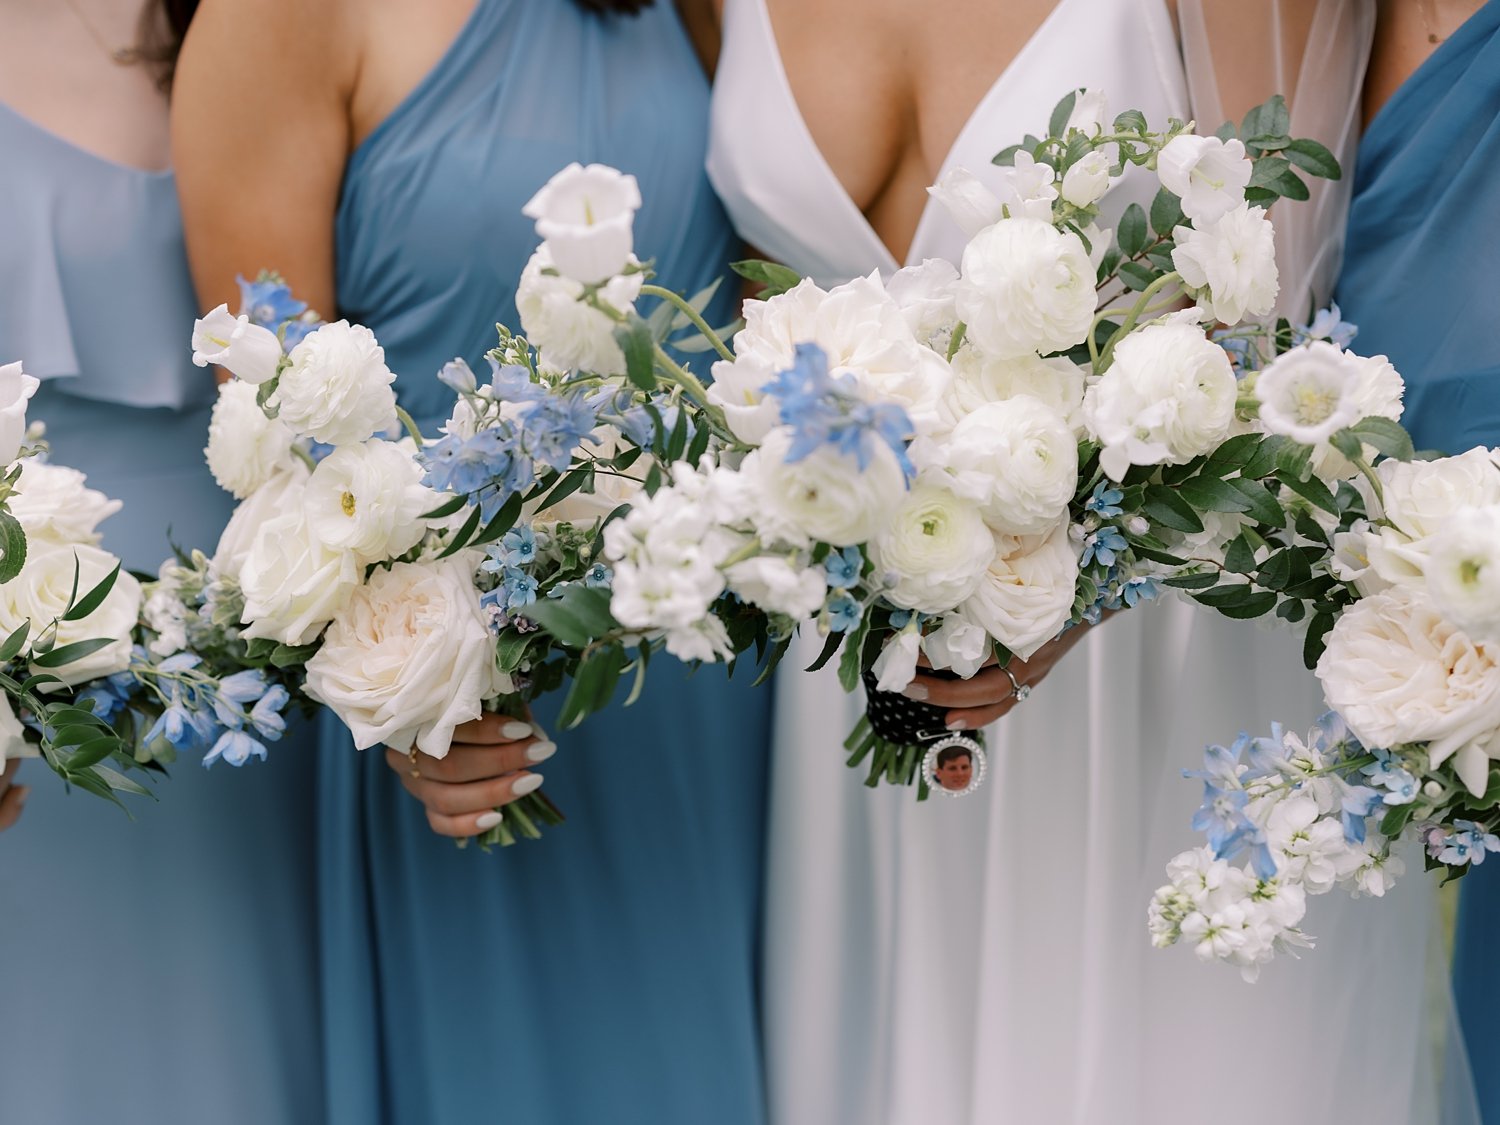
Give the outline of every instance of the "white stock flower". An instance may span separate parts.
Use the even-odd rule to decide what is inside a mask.
[[[353,552],[362,564],[398,557],[417,544],[427,530],[422,515],[439,505],[439,496],[421,483],[423,471],[409,450],[399,444],[381,440],[339,447],[316,466],[308,480],[304,500],[310,530],[331,550]]]
[[[1428,592],[1439,610],[1465,634],[1476,641],[1500,643],[1500,504],[1483,508],[1463,508],[1453,513],[1431,541],[1425,572]]]
[[[827,594],[826,574],[822,566],[799,565],[785,556],[759,556],[737,563],[726,571],[729,588],[743,600],[771,613],[783,614],[797,620],[815,616],[822,607]]]
[[[981,581],[994,554],[994,539],[976,504],[934,484],[918,483],[896,508],[888,526],[870,545],[877,576],[889,584],[884,597],[896,606],[926,613],[943,613],[959,605],[973,593]]]
[[[1226,352],[1208,340],[1201,328],[1181,322],[1157,322],[1131,334],[1117,345],[1110,369],[1086,392],[1082,414],[1089,430],[1103,445],[1099,463],[1113,480],[1120,480],[1132,464],[1178,464],[1216,448],[1229,434],[1234,417],[1238,386]]]
[[[682,661],[712,663],[730,660],[733,656],[733,649],[723,622],[719,618],[709,616],[689,626],[670,630],[665,634],[665,646],[669,654]]]
[[[296,435],[279,419],[269,418],[256,401],[257,392],[254,385],[236,379],[220,384],[210,420],[208,444],[204,452],[210,470],[219,486],[242,501],[295,459],[291,448]]]
[[[1179,225],[1174,232],[1173,264],[1186,286],[1197,293],[1200,308],[1227,325],[1237,324],[1248,314],[1263,316],[1271,312],[1279,289],[1273,228],[1263,208],[1242,205],[1194,229]]]
[[[1485,795],[1490,757],[1500,757],[1500,665],[1496,648],[1465,636],[1419,593],[1398,587],[1355,602],[1336,622],[1316,670],[1328,703],[1366,747],[1386,748],[1424,740],[1434,767],[1453,757],[1455,770],[1473,795]]]
[[[980,626],[958,612],[945,616],[939,628],[922,637],[922,649],[932,667],[938,669],[949,669],[961,677],[967,678],[975,675],[989,658],[993,650],[990,635]]]
[[[239,581],[244,598],[245,638],[268,638],[290,646],[309,644],[346,605],[360,582],[361,568],[354,553],[330,548],[311,530],[306,511],[300,507],[271,518],[257,528],[250,548],[239,569]]]
[[[268,404],[279,411],[279,419],[297,433],[334,446],[363,441],[396,423],[396,401],[392,386],[395,376],[385,364],[383,350],[370,329],[341,320],[319,327],[297,344]]]
[[[21,473],[7,507],[21,524],[34,551],[43,543],[64,545],[97,544],[101,538],[97,524],[121,509],[122,503],[86,486],[86,476],[77,470],[28,457],[21,462]]]
[[[531,257],[522,273],[516,295],[516,307],[527,338],[538,349],[543,366],[563,371],[581,370],[604,376],[624,375],[626,368],[624,355],[613,335],[615,323],[607,314],[581,300],[585,286],[570,277],[543,272],[555,268],[549,247],[544,243]],[[640,273],[612,277],[598,292],[601,299],[620,313],[630,313],[644,280]]]
[[[1042,359],[1033,352],[1007,359],[994,358],[971,346],[964,346],[955,356],[952,365],[953,379],[940,407],[941,419],[950,426],[985,403],[1003,401],[1024,395],[1038,400],[1062,414],[1071,427],[1077,428],[1085,387],[1084,371],[1068,359],[1058,356]]]
[[[1317,802],[1309,796],[1297,795],[1279,801],[1270,812],[1265,825],[1267,841],[1275,857],[1279,878],[1287,882],[1300,882],[1313,894],[1325,893],[1334,887],[1347,850],[1343,829],[1339,819],[1322,815]]]
[[[36,377],[24,373],[21,362],[0,365],[0,466],[7,465],[15,460],[28,432],[26,415],[29,402],[41,383]],[[5,733],[0,729],[0,738]]]
[[[1077,554],[1069,538],[1067,521],[1062,519],[1054,529],[1043,535],[1023,537],[995,536],[993,555],[977,589],[960,608],[962,613],[1023,661],[1063,629],[1071,615],[1078,572]]]
[[[555,174],[523,207],[523,214],[535,220],[537,234],[546,241],[554,264],[562,275],[586,284],[597,284],[619,273],[631,260],[633,245],[633,219],[642,202],[636,178],[604,164],[582,165],[574,162]]]
[[[920,343],[935,350],[945,352],[957,320],[954,295],[959,276],[957,268],[946,259],[925,259],[920,265],[905,267],[893,275],[885,284],[887,292],[900,308],[912,333]]]
[[[82,620],[62,621],[76,582],[77,597],[81,597],[107,577],[120,561],[113,555],[90,544],[35,543],[18,577],[0,586],[0,634],[8,635],[30,620],[32,640],[56,620],[55,647],[98,638],[111,640],[109,645],[61,667],[45,669],[72,686],[123,671],[129,666],[133,634],[142,604],[142,590],[137,580],[122,568],[103,603]]]
[[[226,305],[221,304],[205,316],[195,320],[192,334],[193,362],[200,367],[214,365],[222,367],[246,383],[258,385],[275,376],[283,354],[282,345],[276,334],[268,329],[252,323],[247,315],[233,316]]]
[[[1283,353],[1255,377],[1255,393],[1260,401],[1258,418],[1269,433],[1283,435],[1305,445],[1317,445],[1327,441],[1335,432],[1360,420],[1356,398],[1362,369],[1348,353],[1325,341],[1316,341]]]
[[[1026,217],[998,221],[971,240],[963,252],[960,281],[956,293],[956,310],[974,343],[998,358],[1066,350],[1086,339],[1096,310],[1095,271],[1087,251],[1076,234],[1060,232],[1047,223]]]
[[[861,470],[855,457],[826,444],[793,464],[785,460],[791,441],[789,431],[780,427],[769,434],[762,446],[747,456],[740,470],[753,498],[750,514],[764,541],[802,546],[823,541],[839,548],[864,543],[876,537],[890,522],[893,509],[905,494],[905,479],[893,452],[883,442],[872,445],[868,464]]]
[[[1062,199],[1076,207],[1086,207],[1098,201],[1109,190],[1111,161],[1106,152],[1101,149],[1089,152],[1072,165],[1064,174],[1061,187]]]
[[[235,508],[221,536],[212,558],[211,572],[215,577],[238,581],[240,571],[263,524],[284,513],[301,511],[310,471],[304,462],[294,459],[290,464],[275,473],[259,488]]]
[[[1225,142],[1217,138],[1183,134],[1170,141],[1158,155],[1157,169],[1162,185],[1180,198],[1183,213],[1195,223],[1209,223],[1244,203],[1244,194],[1253,170],[1242,143],[1236,139]]]
[[[885,642],[870,669],[876,679],[877,690],[887,692],[900,692],[915,679],[921,644],[920,634],[915,627],[908,627],[895,634]]]
[[[483,702],[512,688],[496,667],[494,644],[473,580],[473,555],[462,554],[448,559],[418,563],[400,563],[376,570],[331,623],[318,652],[308,661],[306,686],[310,697],[329,706],[349,728],[359,750],[383,744],[404,752],[413,746],[438,759],[447,755],[456,726],[481,716]]]

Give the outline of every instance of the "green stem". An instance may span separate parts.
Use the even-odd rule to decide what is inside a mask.
[[[724,360],[734,362],[735,356],[716,332],[707,323],[701,315],[683,298],[675,292],[660,286],[646,284],[641,287],[641,295],[658,297],[670,303],[686,316],[711,344]]]
[[[1125,320],[1108,341],[1100,358],[1099,364],[1106,368],[1111,360],[1116,344],[1127,336],[1135,327],[1139,319],[1147,310],[1153,297],[1168,285],[1180,282],[1181,276],[1175,270],[1159,277],[1143,290],[1134,305],[1127,314]]]
[[[691,372],[677,364],[660,345],[654,345],[655,359],[665,372],[669,380],[679,387],[703,412],[717,436],[729,442],[738,444],[738,440],[729,428],[722,410],[709,401],[706,387]]]
[[[395,409],[398,417],[403,426],[408,432],[419,450],[424,446],[423,438],[414,420],[405,409],[398,405]]]

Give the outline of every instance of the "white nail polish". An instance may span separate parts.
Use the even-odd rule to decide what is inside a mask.
[[[956,731],[968,729],[968,721],[962,718],[946,722],[946,729]]]
[[[501,737],[509,741],[515,741],[527,737],[533,733],[533,728],[530,724],[517,720],[510,720],[503,724],[500,730]]]
[[[539,763],[546,760],[555,754],[558,745],[550,741],[539,741],[531,744],[526,751],[526,758],[533,763]]]
[[[487,831],[500,823],[503,818],[503,814],[498,811],[492,811],[480,815],[476,820],[476,828],[481,832]]]
[[[544,780],[542,775],[533,773],[520,778],[513,784],[512,791],[514,796],[519,797],[530,793],[540,788]]]
[[[929,696],[929,691],[925,686],[915,683],[911,683],[901,692],[904,696],[910,699],[918,701],[925,701]]]

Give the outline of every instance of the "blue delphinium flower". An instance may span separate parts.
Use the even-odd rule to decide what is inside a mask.
[[[1248,803],[1248,794],[1241,788],[1221,788],[1213,783],[1205,781],[1203,803],[1194,815],[1191,825],[1195,831],[1206,833],[1208,841],[1218,858],[1225,858],[1225,853],[1249,829],[1253,828],[1244,811]]]
[[[1084,505],[1085,510],[1093,513],[1103,519],[1111,519],[1122,515],[1121,503],[1124,497],[1123,491],[1111,486],[1108,481],[1100,481]]]
[[[603,563],[595,562],[585,574],[583,581],[586,588],[597,589],[607,589],[611,587],[614,575],[612,569]]]
[[[846,633],[857,627],[862,617],[862,609],[859,602],[845,592],[840,591],[827,603],[830,630],[837,633]]]
[[[284,350],[289,353],[311,333],[323,325],[324,321],[314,318],[300,318],[286,323],[281,330]]]
[[[512,529],[501,539],[502,558],[505,565],[514,568],[525,567],[536,560],[537,542],[533,529],[529,526],[523,526]]]
[[[1258,354],[1254,349],[1250,340],[1242,336],[1226,335],[1214,335],[1214,341],[1228,353],[1236,377],[1240,378],[1255,368]]]
[[[1128,543],[1117,527],[1103,526],[1088,534],[1084,540],[1080,566],[1088,566],[1093,559],[1107,567],[1113,566],[1118,556],[1127,549]]]
[[[240,315],[245,315],[256,325],[274,331],[284,322],[300,316],[308,309],[306,303],[294,299],[289,287],[280,281],[272,280],[247,281],[243,276],[237,276],[241,297]]]
[[[863,556],[859,549],[854,547],[846,547],[841,550],[830,554],[823,563],[829,586],[837,590],[844,590],[852,588],[859,582],[863,566]]]
[[[203,759],[205,769],[221,759],[236,767],[242,766],[252,757],[257,757],[264,761],[267,757],[267,749],[262,743],[243,730],[228,729],[223,732]]]
[[[255,704],[249,715],[249,721],[261,738],[273,741],[278,740],[286,729],[286,723],[282,711],[289,702],[290,696],[288,691],[284,686],[278,684],[270,687]]]
[[[516,403],[537,401],[548,396],[549,392],[547,388],[532,380],[529,371],[521,365],[502,365],[492,356],[487,356],[491,371],[491,387],[495,401]]]
[[[1308,339],[1325,339],[1344,349],[1348,348],[1357,334],[1358,328],[1353,324],[1342,320],[1341,311],[1336,303],[1331,303],[1329,307],[1318,311],[1311,325],[1297,329],[1297,336]]]
[[[1346,841],[1353,844],[1363,843],[1366,839],[1368,818],[1384,803],[1382,793],[1378,790],[1364,785],[1344,785],[1341,801],[1341,819]]]
[[[572,461],[573,452],[594,430],[598,421],[583,394],[568,395],[551,395],[541,399],[526,409],[519,418],[522,446],[532,459],[559,472],[568,468]]]

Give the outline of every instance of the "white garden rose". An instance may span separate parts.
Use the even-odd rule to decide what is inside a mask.
[[[1086,207],[1098,201],[1109,190],[1111,161],[1107,153],[1101,149],[1089,152],[1067,169],[1062,180],[1061,193],[1063,200],[1076,207]]]
[[[262,526],[270,520],[285,513],[301,511],[310,470],[303,461],[296,459],[276,472],[259,488],[235,508],[223,532],[212,557],[211,572],[215,577],[238,581],[240,571]]]
[[[279,412],[279,419],[296,433],[333,446],[361,442],[396,424],[396,401],[392,387],[395,377],[385,363],[383,350],[370,329],[343,320],[318,327],[296,346],[268,404]]]
[[[8,696],[0,694],[0,770],[4,769],[8,761],[13,759],[40,756],[37,746],[25,740],[25,729],[17,716]]]
[[[963,252],[960,281],[955,296],[957,314],[966,324],[968,337],[993,356],[1001,358],[1066,350],[1086,340],[1096,309],[1095,272],[1088,253],[1077,234],[1060,232],[1048,223],[1026,217],[998,221],[971,240]]]
[[[1391,584],[1419,586],[1425,583],[1426,566],[1433,539],[1463,509],[1485,508],[1500,504],[1500,468],[1490,450],[1476,448],[1459,455],[1431,461],[1404,462],[1390,459],[1381,462],[1375,470],[1382,483],[1381,504],[1371,507],[1371,515],[1380,518],[1365,544],[1371,568],[1382,579]]]
[[[959,609],[963,616],[978,625],[1023,661],[1062,630],[1071,616],[1078,573],[1077,553],[1069,538],[1067,520],[1063,520],[1045,535],[1023,537],[995,536],[992,557],[976,591]]]
[[[319,651],[308,661],[306,687],[310,697],[329,706],[349,728],[359,750],[383,744],[404,752],[414,747],[438,759],[447,755],[456,726],[481,716],[483,702],[514,689],[496,666],[494,644],[473,579],[474,554],[462,553],[448,559],[378,568],[353,595],[328,628]]]
[[[618,274],[631,261],[633,245],[633,219],[642,202],[636,179],[604,164],[591,164],[586,167],[574,162],[555,174],[523,207],[523,214],[535,220],[537,234],[546,241],[553,264],[563,276],[586,284],[598,284]]]
[[[1245,202],[1245,191],[1253,170],[1242,143],[1234,138],[1227,142],[1211,137],[1183,134],[1170,141],[1158,154],[1157,169],[1162,185],[1180,198],[1183,213],[1196,224],[1209,224]]]
[[[726,573],[729,588],[743,600],[770,613],[784,614],[795,619],[810,619],[822,608],[827,594],[826,573],[821,565],[813,565],[782,556],[760,556],[745,560],[730,567]]]
[[[1433,766],[1454,758],[1454,769],[1473,795],[1485,795],[1490,759],[1500,756],[1500,649],[1465,636],[1418,592],[1397,588],[1358,601],[1343,613],[1331,631],[1316,671],[1328,702],[1367,748],[1388,748],[1425,740]]]
[[[86,476],[77,470],[30,457],[23,460],[15,492],[8,501],[9,510],[20,522],[34,551],[43,543],[64,545],[97,544],[102,536],[97,530],[99,522],[121,510],[121,503],[86,485]]]
[[[784,460],[792,442],[788,429],[772,430],[761,447],[748,455],[740,468],[752,499],[748,513],[764,542],[804,547],[813,542],[825,542],[839,548],[871,541],[890,522],[892,510],[905,493],[905,478],[893,452],[883,443],[874,443],[863,471],[855,457],[826,444],[793,464]]]
[[[1024,395],[1038,400],[1060,413],[1076,431],[1081,424],[1079,417],[1085,389],[1085,373],[1080,367],[1064,357],[1056,356],[1044,359],[1032,353],[1005,359],[993,358],[975,347],[965,345],[952,361],[953,379],[940,407],[940,417],[945,424],[952,425],[985,403],[1003,401]]]
[[[142,590],[137,580],[122,568],[103,603],[85,618],[73,621],[61,620],[74,593],[75,573],[77,596],[81,598],[105,579],[120,562],[114,555],[89,544],[60,545],[40,542],[34,543],[19,576],[0,586],[0,635],[8,635],[29,620],[33,640],[54,621],[58,622],[55,638],[55,648],[91,639],[109,639],[111,644],[61,667],[44,669],[73,686],[124,671],[129,665],[132,648],[132,634],[142,606]]]
[[[312,642],[327,624],[345,607],[360,582],[361,568],[353,552],[330,549],[310,528],[306,511],[300,508],[274,517],[260,525],[239,571],[239,582],[244,598],[245,638],[266,638],[294,647]]]
[[[946,353],[957,318],[954,295],[959,276],[957,268],[949,261],[942,259],[926,259],[919,265],[902,268],[886,282],[885,289],[901,310],[914,337],[924,346]]]
[[[933,668],[950,670],[966,679],[976,674],[993,652],[992,641],[988,633],[972,620],[959,613],[953,613],[944,617],[939,627],[922,638],[922,650]]]
[[[926,462],[935,467],[945,486],[959,496],[978,505],[983,518],[992,530],[1011,535],[1030,535],[1049,530],[1065,512],[1078,484],[1077,446],[1072,429],[1062,415],[1038,399],[1022,396],[979,406],[961,419],[951,432],[936,443]]]
[[[40,380],[24,372],[19,361],[0,366],[0,465],[7,465],[15,460],[26,437],[28,403],[40,385]],[[5,733],[0,729],[0,738]]]
[[[193,362],[200,367],[214,365],[222,367],[246,383],[258,385],[274,377],[284,353],[276,333],[252,323],[247,315],[233,316],[222,303],[204,317],[195,320],[192,334]]]
[[[393,442],[376,440],[340,447],[318,464],[307,483],[304,502],[309,528],[329,549],[352,552],[362,565],[401,556],[421,540],[428,526],[421,516],[439,505],[441,497],[421,483],[424,472],[410,449]]]
[[[973,594],[993,557],[994,541],[977,505],[931,483],[918,483],[896,508],[886,529],[870,543],[876,576],[888,584],[884,597],[896,606],[926,613],[947,612]]]
[[[1466,635],[1476,641],[1500,643],[1500,504],[1484,508],[1466,508],[1456,511],[1431,540],[1425,571],[1428,592],[1437,608]]]
[[[1238,324],[1248,314],[1262,316],[1271,313],[1279,288],[1273,228],[1264,209],[1242,204],[1214,220],[1202,222],[1197,229],[1179,226],[1174,231],[1176,245],[1172,253],[1173,264],[1186,286],[1197,295],[1199,307],[1226,325]]]
[[[538,350],[542,366],[561,371],[581,370],[604,376],[624,375],[626,370],[625,356],[613,336],[615,322],[605,313],[580,300],[585,286],[573,278],[544,272],[555,268],[548,245],[544,243],[531,257],[521,275],[515,303],[527,338]],[[612,277],[599,291],[600,298],[620,313],[630,313],[643,283],[642,273]]]
[[[1111,479],[1119,481],[1133,464],[1179,464],[1212,450],[1229,435],[1236,406],[1237,386],[1233,370],[1224,350],[1208,340],[1200,327],[1180,321],[1154,323],[1125,337],[1116,347],[1112,365],[1086,393],[1082,414],[1089,430],[1103,446],[1099,462]]]
[[[210,420],[208,444],[204,452],[210,470],[219,486],[243,501],[275,474],[296,459],[291,449],[296,435],[278,418],[269,418],[256,401],[257,391],[254,385],[235,379],[220,384]]]

